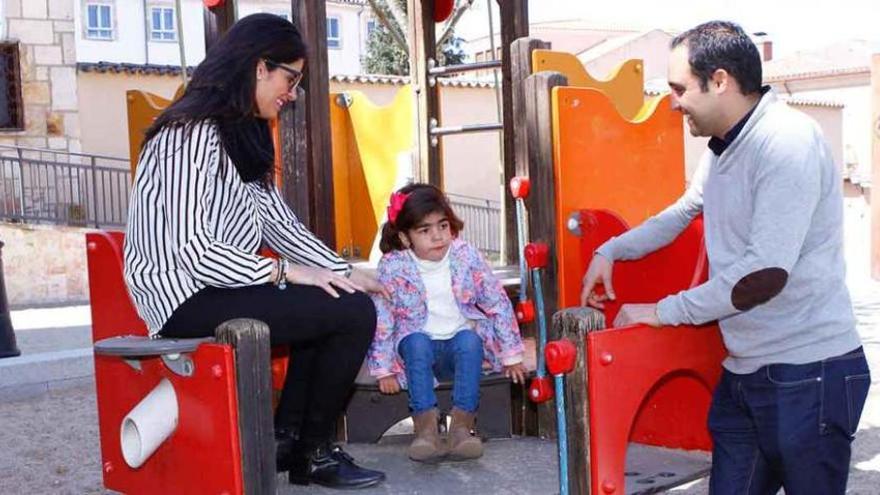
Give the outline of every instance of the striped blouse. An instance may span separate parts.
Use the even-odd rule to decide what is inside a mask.
[[[308,231],[286,205],[274,187],[265,189],[257,182],[244,183],[231,162],[221,171],[220,159],[229,160],[220,142],[216,125],[207,121],[195,125],[189,138],[180,127],[166,127],[150,140],[141,153],[130,200],[127,234],[124,247],[125,281],[139,314],[146,322],[151,336],[159,332],[176,308],[198,291],[208,286],[232,288],[269,283],[274,261],[257,253],[263,243],[295,264],[324,267],[340,272],[346,271],[350,265]]]

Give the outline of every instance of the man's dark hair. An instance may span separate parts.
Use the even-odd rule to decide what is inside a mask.
[[[737,81],[743,94],[747,95],[760,92],[762,83],[762,68],[760,56],[757,48],[750,38],[738,24],[726,21],[711,21],[699,25],[675,37],[670,44],[672,49],[686,43],[691,71],[699,78],[702,91],[708,91],[708,82],[717,69],[723,69]]]

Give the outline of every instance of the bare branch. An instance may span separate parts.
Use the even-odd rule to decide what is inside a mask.
[[[460,20],[466,10],[467,11],[472,5],[475,0],[461,0],[457,9],[444,26],[445,30],[437,42],[438,47],[442,46],[447,42],[454,32],[454,28]]]
[[[391,11],[386,0],[367,0],[374,13],[383,26],[388,30],[397,45],[402,48],[405,53],[409,52],[407,41],[396,19],[390,20],[387,15]]]

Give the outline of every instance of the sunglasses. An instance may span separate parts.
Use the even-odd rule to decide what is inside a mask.
[[[268,67],[281,69],[286,72],[291,76],[288,80],[288,91],[293,92],[295,88],[297,88],[301,81],[303,77],[303,73],[300,71],[295,69],[276,62],[272,61],[268,59],[263,59]]]

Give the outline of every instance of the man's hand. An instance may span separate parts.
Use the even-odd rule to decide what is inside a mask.
[[[368,293],[380,295],[389,300],[390,296],[385,288],[378,280],[374,271],[360,268],[354,268],[351,273],[349,280],[361,288]]]
[[[503,367],[503,372],[505,376],[511,379],[514,384],[521,384],[525,383],[526,369],[522,363],[515,363],[517,364],[508,365]]]
[[[390,375],[378,379],[378,383],[380,391],[384,394],[396,394],[400,392],[400,385],[395,375]]]
[[[596,252],[583,278],[583,287],[581,295],[581,305],[594,307],[600,309],[604,309],[604,301],[616,299],[612,284],[612,278],[613,262]],[[595,286],[599,284],[603,285],[605,290],[603,294],[598,294],[594,292]]]
[[[659,318],[656,311],[657,304],[623,304],[618,314],[613,323],[614,328],[638,324],[643,324],[655,327],[660,327],[661,325]]]

